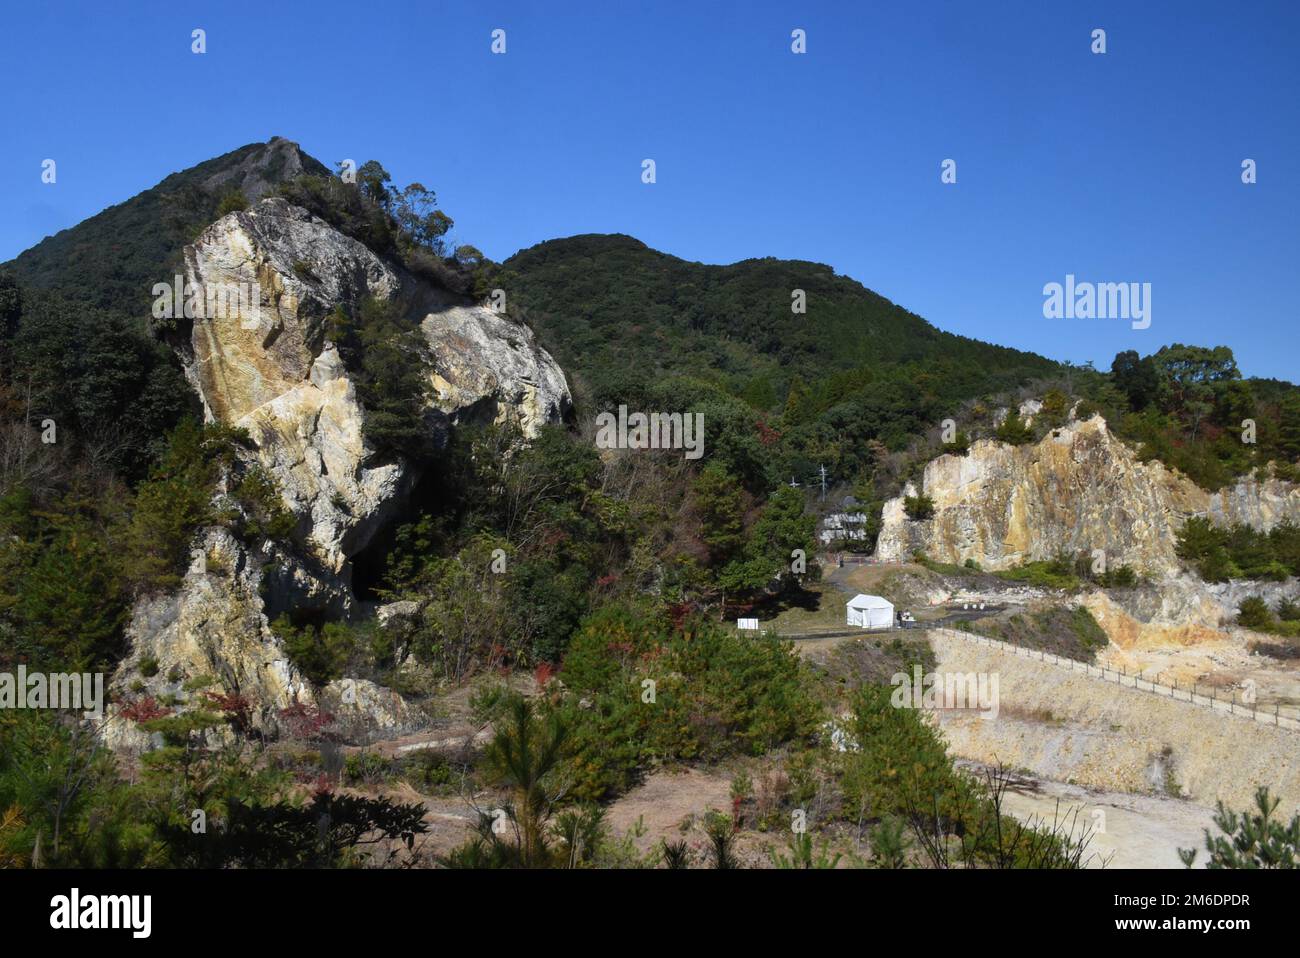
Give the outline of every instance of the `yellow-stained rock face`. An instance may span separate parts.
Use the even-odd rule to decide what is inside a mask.
[[[1162,621],[1159,617],[1145,621],[1129,613],[1104,592],[1096,591],[1084,596],[1082,603],[1094,617],[1111,642],[1123,649],[1146,647],[1188,646],[1210,642],[1222,642],[1224,633],[1207,622],[1222,620],[1229,612],[1207,595],[1197,597],[1202,606],[1196,611],[1186,610],[1187,617],[1179,622]]]
[[[398,292],[399,280],[392,270],[364,246],[282,199],[268,199],[245,211],[230,214],[207,228],[185,252],[186,280],[190,289],[202,291],[204,307],[193,319],[191,376],[213,418],[233,423],[305,381],[323,344],[327,316],[339,305],[352,307],[368,295],[385,300]]]
[[[257,458],[272,476],[315,553],[329,570],[339,574],[389,516],[414,478],[410,463],[401,460],[376,462],[365,440],[365,413],[348,372],[327,333],[328,317],[340,306],[353,311],[364,298],[388,300],[399,295],[403,280],[368,248],[303,210],[275,197],[223,218],[204,231],[185,252],[187,285],[200,293],[184,361],[210,418],[247,429],[254,440]],[[433,394],[429,412],[430,432],[463,421],[516,422],[526,437],[534,437],[544,423],[560,421],[571,402],[566,379],[553,359],[536,344],[531,331],[474,305],[450,305],[427,314],[421,325]]]
[[[159,700],[169,696],[179,700],[182,708],[203,704],[203,689],[192,689],[186,684],[201,677],[216,681],[210,690],[236,692],[250,704],[252,722],[264,730],[275,729],[278,712],[296,702],[312,704],[313,692],[293,666],[278,639],[271,630],[260,593],[264,575],[263,563],[224,529],[208,529],[197,546],[180,588],[173,594],[141,599],[136,605],[128,631],[132,651],[111,681],[115,699],[128,701],[146,696]],[[124,717],[115,715],[104,727],[105,741],[114,749],[144,748],[153,743]],[[147,673],[142,671],[143,661],[153,662]]]
[[[248,700],[257,727],[274,732],[280,709],[314,700],[269,623],[281,612],[307,610],[343,617],[353,607],[349,562],[400,507],[419,468],[404,456],[377,457],[365,438],[366,413],[328,329],[330,315],[340,306],[353,313],[364,299],[443,304],[447,296],[397,272],[364,246],[282,199],[271,198],[217,220],[185,252],[188,337],[178,351],[210,419],[248,430],[253,449],[247,453],[274,479],[286,508],[298,520],[298,546],[239,543],[222,527],[204,530],[204,548],[174,594],[139,600],[128,629],[132,650],[112,681],[121,698],[143,695],[181,697],[185,682],[204,676]],[[425,417],[432,438],[462,421],[513,421],[529,439],[545,424],[560,421],[572,402],[564,375],[527,329],[474,305],[442,305],[423,316],[421,352],[433,391]],[[347,721],[390,729],[404,728],[416,719],[394,693],[363,683]],[[144,745],[141,730],[121,719],[105,737],[118,748]]]
[[[1210,494],[1157,461],[1140,462],[1133,450],[1112,435],[1100,416],[1052,431],[1037,444],[1013,446],[993,440],[976,441],[965,456],[942,455],[925,466],[921,490],[934,501],[935,513],[931,520],[909,521],[902,496],[885,504],[877,554],[887,560],[906,560],[917,550],[938,561],[961,563],[971,558],[992,571],[1028,562],[1103,550],[1108,566],[1125,565],[1147,575],[1161,576],[1177,570],[1176,533],[1189,514],[1205,514],[1219,522],[1241,522],[1267,529],[1286,518],[1300,522],[1300,488],[1274,480],[1244,479],[1220,493]],[[916,495],[916,487],[909,485],[906,494]]]

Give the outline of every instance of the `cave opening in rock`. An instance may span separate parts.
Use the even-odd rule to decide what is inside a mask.
[[[454,528],[458,506],[462,498],[445,460],[436,460],[427,464],[402,505],[388,522],[375,532],[369,543],[352,558],[352,586],[355,597],[362,602],[382,602],[379,590],[392,587],[388,580],[393,553],[398,545],[398,535],[402,527],[428,516],[432,517],[447,529]],[[440,535],[437,547],[429,549],[429,555],[440,551],[447,537]]]

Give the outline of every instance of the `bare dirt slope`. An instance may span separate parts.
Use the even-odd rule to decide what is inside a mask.
[[[1256,787],[1267,784],[1283,801],[1282,811],[1288,815],[1300,805],[1300,733],[1127,688],[1048,663],[1029,659],[937,629],[930,634],[940,671],[998,674],[1000,713],[992,720],[964,710],[941,713],[941,726],[954,755],[991,764],[1002,763],[1052,780],[1114,791],[1185,797],[1208,806],[1221,798],[1233,809],[1251,806]]]
[[[1051,824],[1056,821],[1075,826],[1074,834],[1079,837],[1085,827],[1089,830],[1088,853],[1085,867],[1114,869],[1137,868],[1184,868],[1176,852],[1180,848],[1203,849],[1205,829],[1217,834],[1213,821],[1213,810],[1202,805],[1166,797],[1146,796],[1096,790],[1038,779],[1033,788],[1008,790],[1004,799],[1004,809],[1021,821]],[[1203,850],[1198,855],[1197,867],[1205,867],[1205,854]]]

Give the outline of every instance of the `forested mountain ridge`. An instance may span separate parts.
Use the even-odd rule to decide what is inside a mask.
[[[291,142],[277,137],[265,143],[250,144],[169,176],[155,186],[47,238],[0,267],[0,297],[8,302],[0,321],[0,395],[9,386],[11,404],[21,402],[23,415],[32,421],[55,420],[65,445],[79,437],[100,447],[94,458],[113,475],[140,480],[162,454],[167,435],[183,417],[200,414],[198,403],[170,349],[154,335],[152,311],[157,283],[171,284],[183,270],[182,251],[209,223],[302,175],[327,176],[326,168]]]
[[[153,187],[44,239],[0,267],[9,271],[28,289],[56,291],[87,305],[143,319],[149,315],[152,284],[171,280],[167,269],[180,267],[180,251],[205,227],[217,218],[223,202],[239,197],[252,202],[302,173],[321,175],[329,172],[322,163],[300,150],[295,143],[276,136],[266,143],[252,143],[172,174]]]
[[[598,397],[615,391],[631,377],[698,375],[736,391],[762,410],[782,400],[794,379],[811,380],[847,370],[929,362],[979,366],[988,387],[1005,386],[1059,370],[1059,364],[1036,355],[947,333],[824,264],[771,258],[750,259],[727,265],[706,265],[659,252],[623,234],[588,234],[547,241],[508,257],[491,281],[513,295],[563,362],[590,379]]]

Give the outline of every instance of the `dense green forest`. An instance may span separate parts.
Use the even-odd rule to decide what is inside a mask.
[[[750,431],[765,447],[757,462],[731,464],[753,489],[809,473],[825,464],[840,482],[853,482],[872,462],[871,441],[895,450],[948,414],[962,400],[1003,390],[1055,372],[1059,364],[1038,356],[948,334],[822,264],[762,258],[720,267],[693,263],[652,250],[631,237],[595,235],[550,241],[516,254],[489,275],[487,284],[505,291],[508,303],[533,326],[578,384],[578,399],[594,410],[623,404],[644,409],[710,408],[715,420],[750,419]],[[806,298],[806,312],[795,312],[792,293],[798,289]],[[736,439],[726,430],[716,449]]]
[[[938,376],[960,367],[984,367],[986,390],[1051,372],[1057,365],[1042,357],[946,333],[823,264],[765,258],[720,267],[684,261],[623,235],[587,235],[549,241],[515,254],[490,278],[519,304],[552,345],[563,365],[588,379],[595,401],[608,402],[647,382],[664,377],[696,377],[721,385],[762,411],[772,411],[795,380],[821,380],[839,372],[920,364],[916,369]],[[793,292],[803,291],[805,303],[795,303]],[[970,376],[956,388],[969,389]]]

